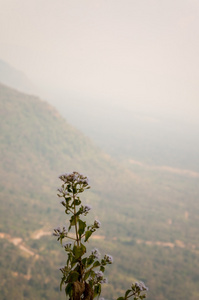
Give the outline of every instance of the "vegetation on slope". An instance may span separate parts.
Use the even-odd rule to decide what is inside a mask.
[[[1,248],[1,277],[0,284],[2,299],[23,299],[64,299],[64,295],[59,292],[59,268],[64,258],[50,235],[52,229],[65,220],[60,220],[61,211],[56,198],[57,175],[64,172],[76,170],[89,176],[92,188],[85,202],[92,205],[102,223],[102,228],[96,240],[90,242],[90,247],[103,244],[104,251],[112,253],[115,259],[104,294],[105,298],[113,298],[124,291],[134,279],[141,279],[150,287],[149,298],[155,300],[198,299],[199,295],[198,285],[199,251],[197,232],[199,224],[198,197],[199,190],[197,177],[151,169],[141,166],[131,165],[128,170],[118,164],[92,144],[90,140],[68,124],[51,106],[37,98],[20,93],[0,84],[0,124],[1,128],[0,149],[1,166],[0,175],[0,199],[1,211],[0,216]]]

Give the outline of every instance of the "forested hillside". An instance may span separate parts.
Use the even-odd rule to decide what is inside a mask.
[[[199,277],[199,252],[198,231],[199,221],[198,194],[199,190],[198,181],[199,176],[197,172],[189,173],[169,172],[163,169],[152,169],[144,165],[131,164],[128,169],[120,165],[94,145],[91,141],[80,132],[71,126],[57,112],[54,108],[38,98],[20,93],[1,84],[0,89],[0,126],[1,130],[0,145],[1,168],[0,173],[0,199],[1,211],[0,215],[1,271],[0,287],[2,300],[15,299],[64,299],[64,294],[59,292],[59,285],[60,273],[58,269],[64,261],[64,252],[59,246],[51,235],[52,229],[56,226],[64,223],[62,208],[56,195],[56,189],[59,184],[57,177],[61,173],[75,170],[87,175],[90,179],[91,189],[83,196],[86,203],[92,205],[92,212],[91,217],[97,217],[102,223],[102,227],[96,237],[90,243],[90,247],[98,246],[101,252],[107,251],[114,256],[114,263],[109,272],[109,284],[104,286],[104,297],[110,299],[120,296],[124,290],[136,279],[145,281],[150,290],[148,300],[198,299],[199,295],[198,283]]]

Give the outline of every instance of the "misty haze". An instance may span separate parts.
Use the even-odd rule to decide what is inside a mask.
[[[0,227],[1,258],[0,287],[2,300],[15,299],[65,299],[64,291],[59,291],[60,267],[66,259],[51,235],[52,229],[64,220],[59,203],[56,198],[59,173],[77,171],[86,175],[91,179],[91,189],[86,200],[92,207],[91,217],[100,219],[102,226],[96,238],[91,239],[89,248],[97,247],[113,254],[114,263],[107,272],[109,280],[103,287],[102,297],[106,299],[118,299],[133,281],[143,280],[149,288],[147,300],[199,299],[199,242],[198,238],[199,218],[199,121],[198,117],[199,107],[199,4],[197,0],[174,1],[88,0],[84,1],[52,0],[9,1],[0,0],[1,7],[0,30],[0,110],[1,133],[0,150],[1,156],[0,183],[1,218]]]

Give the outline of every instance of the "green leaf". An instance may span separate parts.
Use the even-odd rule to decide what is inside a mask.
[[[81,204],[81,201],[78,199],[77,198],[74,202],[75,205],[77,206]]]
[[[118,297],[120,298],[117,298],[117,300],[124,300],[126,298],[122,297]]]
[[[79,217],[77,216],[73,216],[75,215],[71,216],[70,222],[70,226],[75,226],[76,222],[77,222]]]
[[[71,185],[69,184],[67,188],[68,192],[71,193],[72,191]]]
[[[96,276],[95,271],[91,270],[90,272],[90,276],[93,278]]]
[[[76,194],[77,192],[76,186],[74,186],[73,189],[73,193]]]
[[[80,236],[84,233],[86,226],[86,222],[85,222],[80,219],[78,221],[79,225],[79,229],[78,232]]]
[[[66,278],[64,277],[66,276],[63,276],[60,283],[60,292],[62,290],[62,286]]]
[[[80,258],[82,255],[86,253],[86,247],[82,244],[79,246],[74,245],[73,249],[73,253],[76,259]]]
[[[79,252],[77,251],[79,251],[77,246],[75,244],[72,251],[75,257],[76,259],[76,257]]]
[[[98,261],[96,261],[93,265],[93,267],[96,267],[100,266],[100,262]]]
[[[94,262],[94,258],[92,257],[88,257],[87,262],[87,267],[88,267]]]
[[[85,241],[84,239],[85,242],[89,239],[92,234],[92,233],[89,229],[87,232],[86,230],[85,237]]]
[[[85,267],[87,264],[87,258],[86,256],[83,260],[82,258],[82,263]]]
[[[67,295],[71,296],[72,288],[72,284],[70,283],[69,282],[66,286],[65,291],[66,295]]]
[[[67,279],[67,282],[72,283],[78,280],[79,276],[79,273],[75,271],[72,271],[69,275]]]
[[[125,293],[125,299],[127,297],[132,290],[128,289]]]
[[[104,265],[103,267],[102,265],[100,268],[100,272],[101,270],[104,274],[105,269]]]
[[[90,271],[87,271],[84,276],[84,277],[85,282],[88,278],[90,274]]]
[[[72,260],[71,261],[71,268],[73,268],[78,261],[78,259],[77,259],[73,256]]]
[[[83,254],[82,255],[86,253],[86,248],[81,242],[81,249]]]
[[[99,284],[95,286],[94,291],[94,298],[98,295],[102,294],[101,293],[101,284]]]
[[[68,253],[67,265],[69,268],[69,264],[70,262],[71,264],[73,257],[72,253]]]

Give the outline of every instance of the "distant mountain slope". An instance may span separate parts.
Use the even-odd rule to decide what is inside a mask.
[[[31,93],[35,93],[36,88],[34,86],[31,82],[23,72],[16,69],[6,62],[0,59],[0,82],[16,89],[23,92]]]
[[[37,198],[49,196],[54,197],[58,175],[63,172],[77,170],[91,177],[92,185],[96,193],[104,194],[104,204],[108,201],[108,196],[115,197],[115,202],[122,193],[119,183],[121,181],[127,186],[132,184],[131,179],[125,183],[124,178],[125,172],[128,178],[134,178],[133,173],[127,172],[114,162],[81,133],[77,130],[69,125],[52,107],[38,98],[20,93],[1,84],[0,87],[0,116],[1,134],[0,143],[1,147],[0,158],[2,162],[0,176],[2,190],[14,190],[14,195],[27,196]],[[42,200],[47,203],[50,209],[50,202],[53,206],[54,201],[50,200]],[[17,229],[14,225],[13,230],[19,230],[20,226]],[[40,200],[38,200],[38,205],[42,205]],[[11,226],[12,221],[9,220],[8,224]],[[103,192],[100,191],[106,186]],[[5,221],[4,225],[8,222]]]
[[[120,104],[112,100],[96,99],[90,99],[81,95],[73,95],[63,91],[55,90],[52,86],[49,92],[47,88],[45,99],[50,99],[50,101],[70,123],[84,132],[103,150],[119,161],[126,161],[130,159],[143,162],[150,165],[165,166],[169,166],[175,168],[193,170],[199,173],[199,142],[198,138],[199,134],[199,130],[198,121],[190,116],[189,118],[184,118],[175,112],[170,114],[166,113],[147,113],[143,111],[136,110],[136,106],[130,105],[129,107],[124,105],[122,95]],[[68,112],[68,105],[70,108],[70,115]],[[179,106],[179,112],[183,110]],[[78,118],[74,121],[74,116]],[[89,112],[92,111],[92,116]]]
[[[55,226],[64,224],[65,220],[63,211],[56,193],[56,187],[60,184],[57,178],[60,173],[76,170],[90,177],[92,188],[83,195],[84,201],[92,206],[91,217],[99,219],[102,223],[97,239],[90,242],[90,247],[96,246],[113,255],[115,259],[113,266],[109,273],[110,283],[105,288],[104,298],[112,299],[122,294],[129,286],[133,280],[143,280],[150,287],[149,300],[169,300],[184,299],[195,300],[199,297],[198,283],[199,253],[198,232],[199,220],[198,193],[199,195],[198,176],[192,176],[188,173],[168,172],[161,168],[152,168],[147,165],[131,163],[129,171],[122,167],[99,149],[86,137],[82,133],[71,126],[57,112],[54,108],[38,98],[21,93],[0,83],[0,158],[1,162],[0,171],[0,265],[1,269],[0,278],[1,299],[44,300],[64,299],[64,294],[59,292],[59,281],[60,275],[57,269],[66,261],[64,255],[50,234]]]

